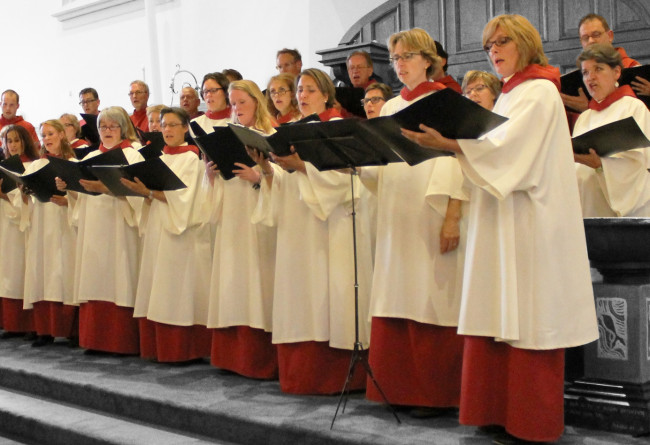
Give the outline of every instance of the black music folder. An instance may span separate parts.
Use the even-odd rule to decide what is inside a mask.
[[[157,157],[140,162],[128,165],[94,165],[90,167],[91,172],[116,196],[142,196],[132,191],[121,183],[121,178],[125,178],[133,182],[136,177],[142,182],[151,190],[162,191],[168,191],[186,188],[186,186],[164,162],[161,158]]]
[[[582,70],[578,69],[566,74],[565,74],[560,77],[561,85],[561,92],[568,95],[573,96],[578,96],[579,94],[578,89],[581,88],[588,99],[592,99],[583,81]]]
[[[99,147],[99,143],[95,144],[93,144],[86,147],[74,148],[73,151],[75,155],[76,158],[80,160],[84,159],[89,153],[98,149]]]
[[[13,155],[6,159],[0,161],[0,165],[5,168],[17,174],[20,174],[24,173],[25,169],[19,155]],[[2,193],[6,194],[13,190],[17,188],[17,184],[15,180],[10,176],[0,171],[0,178],[2,178],[2,184],[1,189]]]
[[[256,164],[248,154],[244,145],[236,135],[230,126],[227,127],[214,127],[214,132],[201,135],[195,130],[195,135],[194,139],[201,152],[210,160],[216,164],[223,179],[229,180],[236,176],[232,171],[241,169],[234,163],[240,163],[252,167]],[[252,134],[254,131],[249,130]]]
[[[122,149],[117,148],[78,162],[74,162],[53,157],[49,157],[50,164],[58,177],[66,183],[68,190],[94,195],[99,195],[99,193],[86,191],[79,182],[81,179],[88,180],[99,180],[90,170],[90,166],[97,165],[123,165],[128,163]]]
[[[445,137],[453,139],[476,139],[505,122],[508,119],[486,109],[449,88],[446,88],[419,100],[389,117],[397,121],[401,127],[414,131],[420,131],[419,124],[423,124],[437,130]]]
[[[81,128],[83,138],[87,140],[91,145],[95,145],[100,143],[100,139],[99,132],[97,127],[97,123],[98,115],[94,115],[81,113],[81,117],[84,119],[85,123]]]
[[[59,191],[56,187],[55,181],[56,173],[49,162],[38,170],[25,175],[14,172],[0,165],[0,171],[9,176],[17,183],[24,186],[24,192],[33,194],[40,202],[49,202],[51,197],[54,195],[64,196],[65,192]]]
[[[358,117],[365,119],[366,117],[364,108],[361,104],[361,100],[365,97],[365,91],[363,88],[349,87],[335,87],[335,95],[336,99],[344,109]]]
[[[141,135],[145,142],[145,145],[138,150],[142,156],[146,159],[148,159],[161,156],[164,148],[166,144],[165,143],[163,136],[161,132],[142,132]]]
[[[637,148],[650,147],[650,141],[642,131],[633,117],[629,117],[624,119],[607,124],[589,131],[583,134],[572,138],[573,150],[575,154],[588,154],[590,147],[594,149],[598,155],[602,157]]]

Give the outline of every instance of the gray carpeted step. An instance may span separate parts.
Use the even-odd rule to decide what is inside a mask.
[[[174,445],[226,444],[167,430],[129,421],[93,411],[38,398],[19,392],[0,389],[0,430],[36,443],[55,445],[81,444],[88,445],[116,445],[139,444]]]

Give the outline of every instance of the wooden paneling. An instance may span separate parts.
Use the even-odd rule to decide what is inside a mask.
[[[376,20],[372,24],[372,40],[385,43],[390,35],[399,31],[398,21],[399,19],[399,13],[397,7]]]
[[[412,3],[412,7],[413,27],[418,27],[430,31],[435,40],[440,40],[441,18],[440,0],[414,0]]]
[[[454,0],[453,5],[456,19],[454,25],[450,26],[450,30],[455,29],[456,45],[447,45],[446,49],[450,54],[464,51],[481,50],[482,46],[482,26],[476,26],[480,23],[487,23],[492,13],[490,0]]]

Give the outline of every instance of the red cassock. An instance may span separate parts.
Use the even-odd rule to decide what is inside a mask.
[[[147,114],[146,113],[146,109],[139,110],[134,110],[134,111],[130,118],[134,126],[145,132],[149,131]]]

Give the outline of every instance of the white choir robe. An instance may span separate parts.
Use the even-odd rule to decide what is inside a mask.
[[[32,310],[34,302],[45,301],[62,303],[66,305],[74,305],[73,298],[76,232],[69,224],[67,207],[63,207],[53,203],[43,203],[32,197],[32,206],[31,217],[26,226],[27,233],[24,308]],[[50,162],[45,159],[40,159],[33,162],[27,169],[25,173],[30,173],[41,168]],[[70,192],[66,196],[70,200]],[[76,162],[75,158],[70,161]]]
[[[0,257],[0,298],[22,300],[24,295],[26,233],[23,221],[28,218],[32,208],[31,201],[28,205],[23,203],[21,191],[17,188],[8,193],[9,202],[0,198],[0,246],[2,250]],[[30,163],[24,163],[25,169],[29,168]]]
[[[583,212],[583,217],[650,217],[650,175],[647,170],[650,166],[650,146],[618,153],[607,157],[602,157],[602,172],[581,164],[575,164]],[[632,116],[647,137],[650,137],[650,113],[644,103],[636,98],[624,96],[603,110],[599,111],[588,109],[579,116],[574,128],[574,137],[601,126]]]
[[[139,242],[137,226],[144,198],[140,197],[115,197],[103,194],[97,196],[79,193],[76,204],[68,207],[72,224],[78,228],[75,263],[74,303],[80,303],[91,301],[103,301],[131,309],[134,305],[139,267]],[[122,149],[129,164],[145,160],[140,153],[132,147]],[[99,149],[88,154],[84,159],[100,154]]]
[[[255,190],[250,182],[236,177],[226,181],[219,174],[214,181],[208,201],[213,207],[211,222],[216,225],[216,233],[210,283],[210,300],[208,322],[208,328],[223,328],[235,326],[247,326],[267,332],[271,332],[272,324],[273,293],[275,270],[276,240],[276,228],[252,223],[251,218],[259,199],[260,190]]]
[[[463,175],[456,159],[452,157],[442,157],[428,160],[414,166],[403,163],[393,163],[374,169],[362,169],[362,181],[371,190],[376,191],[378,198],[376,251],[370,310],[370,317],[402,318],[422,323],[451,327],[457,326],[460,304],[465,245],[467,202],[468,197],[463,189]],[[462,201],[459,246],[454,250],[444,254],[440,254],[440,234],[450,197]],[[398,96],[388,101],[381,111],[381,115],[390,115],[429,95],[425,94],[410,102]]]
[[[535,79],[525,81],[498,99],[493,111],[510,119],[478,140],[458,140],[463,153],[457,156],[464,173],[471,183],[471,199],[468,226],[466,263],[458,332],[464,335],[493,337],[514,347],[526,349],[557,349],[586,344],[598,338],[594,301],[570,137],[563,105],[556,87],[548,80]]]
[[[193,151],[177,154],[163,154],[160,159],[186,184],[188,188],[164,192],[167,203],[157,200],[145,204],[143,213],[148,213],[143,233],[144,240],[134,313],[134,317],[144,317],[155,322],[178,326],[206,325],[208,304],[210,263],[211,265],[210,235],[206,216],[203,212],[206,193],[202,186],[204,171],[204,164]]]
[[[354,260],[351,207],[352,200],[349,176],[335,171],[320,172],[311,164],[306,162],[306,174],[298,172],[290,173],[276,168],[271,188],[263,180],[260,200],[252,221],[277,227],[277,248],[275,270],[273,313],[273,343],[328,342],[331,348],[353,349],[354,339]],[[368,224],[357,224],[357,245],[359,288],[359,334],[361,343],[367,348],[369,340],[368,304],[372,271],[372,260]],[[358,201],[360,183],[355,176],[355,194]]]
[[[206,133],[210,133],[214,132],[214,127],[224,127],[228,125],[232,121],[230,117],[223,119],[211,119],[207,117],[208,116],[204,114],[191,120],[193,122],[197,122]],[[196,136],[190,126],[190,132],[193,137]]]

